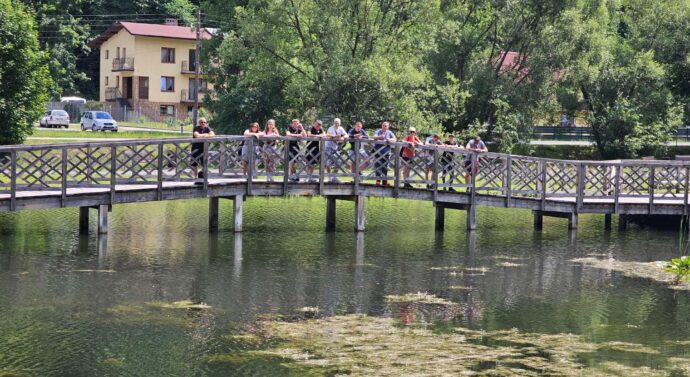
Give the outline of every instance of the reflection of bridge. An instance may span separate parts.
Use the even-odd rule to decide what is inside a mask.
[[[218,228],[218,199],[229,198],[234,202],[234,230],[241,231],[243,202],[245,196],[323,196],[327,199],[326,222],[328,229],[335,226],[335,200],[355,201],[355,230],[365,230],[365,198],[371,196],[431,201],[436,208],[436,227],[443,228],[445,209],[460,209],[468,212],[468,229],[476,229],[476,206],[482,206],[533,209],[535,226],[540,227],[543,216],[567,217],[571,228],[576,228],[579,213],[604,214],[609,227],[612,214],[620,214],[623,226],[628,215],[688,215],[689,163],[667,161],[572,161],[547,159],[492,153],[474,154],[457,148],[416,146],[414,158],[402,158],[400,151],[406,144],[359,140],[327,150],[326,140],[313,138],[265,138],[259,139],[224,135],[213,139],[197,139],[203,153],[195,157],[191,151],[192,139],[167,139],[0,147],[0,212],[39,208],[80,207],[80,229],[88,230],[88,208],[98,208],[100,232],[107,232],[107,213],[113,204],[208,197],[210,229]],[[317,168],[309,175],[307,167],[310,158],[330,163],[332,172]],[[203,179],[194,179],[191,168],[194,162],[202,163]],[[465,166],[478,166],[470,176],[470,183],[465,183]],[[253,179],[248,180],[242,171],[242,156]],[[284,161],[290,161],[297,170],[292,175]],[[311,152],[310,146],[320,145],[319,153]],[[376,181],[387,181],[390,186],[376,185]],[[367,153],[350,153],[362,149]]]

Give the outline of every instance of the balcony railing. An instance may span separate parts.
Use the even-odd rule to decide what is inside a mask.
[[[113,59],[113,62],[112,71],[133,71],[134,69],[134,58],[132,57],[127,57],[125,58],[117,58]]]
[[[181,62],[181,73],[186,74],[194,74],[195,72],[195,62],[193,61],[186,61],[186,60]],[[200,73],[203,74],[203,71],[200,66]]]
[[[182,91],[181,89],[181,102],[195,102],[196,96],[197,95],[199,95],[199,101],[202,101],[204,93],[206,93],[208,89],[202,89],[196,92],[196,93],[192,90],[183,89]]]
[[[121,92],[119,88],[115,87],[106,87],[105,90],[105,100],[108,101],[114,101],[118,99],[119,98],[123,98],[122,92]]]

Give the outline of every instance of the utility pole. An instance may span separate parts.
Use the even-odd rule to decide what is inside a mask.
[[[194,106],[193,111],[192,122],[192,129],[197,126],[198,116],[199,101],[200,85],[200,64],[201,42],[201,12],[199,8],[197,13],[196,34],[196,41],[195,64]]]

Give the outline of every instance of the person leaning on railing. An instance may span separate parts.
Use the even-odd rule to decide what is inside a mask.
[[[326,166],[326,171],[330,176],[330,183],[339,183],[339,180],[334,176],[341,168],[343,147],[343,143],[348,135],[344,128],[341,125],[341,121],[339,118],[335,118],[331,127],[327,131],[327,141],[325,142]]]
[[[196,179],[204,178],[203,173],[198,171],[200,164],[203,169],[203,157],[204,143],[198,142],[193,142],[191,149],[191,157],[192,159],[191,164],[193,176]],[[208,125],[208,121],[203,117],[198,119],[198,124],[193,131],[193,138],[212,138],[216,135]],[[197,181],[196,184],[202,184],[202,182]]]
[[[474,162],[474,167],[472,167],[472,153],[466,154],[464,165],[465,167],[465,183],[470,184],[471,177],[471,173],[477,174],[479,170],[479,158],[477,155]],[[473,139],[469,140],[465,147],[466,150],[477,153],[489,152],[486,146],[479,136],[477,136]]]
[[[288,164],[290,176],[289,177],[289,181],[295,183],[299,182],[299,178],[297,174],[296,168],[297,160],[299,156],[300,149],[298,141],[288,141],[287,145],[289,150],[288,155],[289,160]],[[290,126],[287,128],[286,136],[299,137],[305,137],[306,133],[302,125],[298,119],[293,119]]]
[[[359,153],[360,159],[359,174],[362,174],[367,164],[367,160],[368,156],[364,148],[364,144],[360,143],[358,150],[355,140],[369,139],[368,133],[363,128],[362,122],[356,121],[352,129],[348,131],[349,138],[353,141],[350,141],[350,148],[349,155],[351,163],[351,169],[352,173],[356,173],[356,154]]]
[[[280,157],[277,145],[277,140],[267,140],[263,142],[262,153],[262,157],[265,169],[269,182],[272,182],[276,164]],[[276,127],[274,119],[269,119],[266,124],[265,128],[261,135],[267,137],[281,137],[280,133]]]
[[[309,176],[309,182],[313,183],[318,181],[313,176],[314,170],[316,165],[321,163],[320,158],[320,141],[310,141],[307,145],[307,164],[306,169]],[[325,136],[325,132],[322,127],[323,123],[321,120],[315,120],[308,132],[306,136],[320,138]]]
[[[456,190],[451,186],[456,179],[456,172],[454,164],[454,152],[445,149],[441,155],[440,162],[442,174],[442,183],[445,187],[447,177],[450,178],[448,182],[449,186],[447,189],[449,191],[454,191]],[[454,136],[455,135],[450,134],[447,139],[443,144],[445,148],[461,148]]]
[[[259,154],[259,148],[258,142],[255,141],[253,144],[253,149],[250,145],[250,142],[245,139],[242,143],[241,153],[242,167],[243,171],[243,175],[247,176],[248,171],[251,153],[254,153],[254,156],[252,170],[255,175],[256,171],[256,161]],[[262,133],[260,131],[259,123],[253,121],[249,126],[244,132],[243,136],[252,136],[258,140]]]
[[[389,130],[390,124],[386,121],[381,123],[381,128],[375,131],[373,137],[374,140],[385,141],[385,144],[374,144],[373,148],[374,152],[372,156],[375,160],[374,164],[376,177],[376,185],[390,186],[385,178],[387,177],[391,154],[391,143],[395,143],[397,139],[394,133]]]
[[[410,164],[412,164],[415,156],[415,146],[422,143],[418,136],[417,136],[415,127],[409,127],[407,135],[403,138],[403,142],[407,143],[407,145],[401,149],[401,155],[403,162],[403,178],[405,181],[409,178],[410,170]],[[403,187],[412,188],[412,185],[406,181]]]

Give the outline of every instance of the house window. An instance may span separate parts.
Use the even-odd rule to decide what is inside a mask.
[[[122,51],[122,57],[123,59],[126,58],[126,48],[123,48]]]
[[[119,59],[120,57],[120,47],[116,47],[116,59]]]
[[[109,50],[105,50],[105,58],[106,60],[109,59]]]
[[[173,48],[167,48],[163,47],[161,50],[161,62],[164,63],[175,63],[175,49]]]
[[[159,108],[160,115],[174,115],[174,106],[172,105],[161,105]]]
[[[105,76],[105,86],[108,86],[109,84],[109,77],[107,76]]]
[[[161,91],[164,92],[174,92],[174,77],[165,76],[161,76]]]

